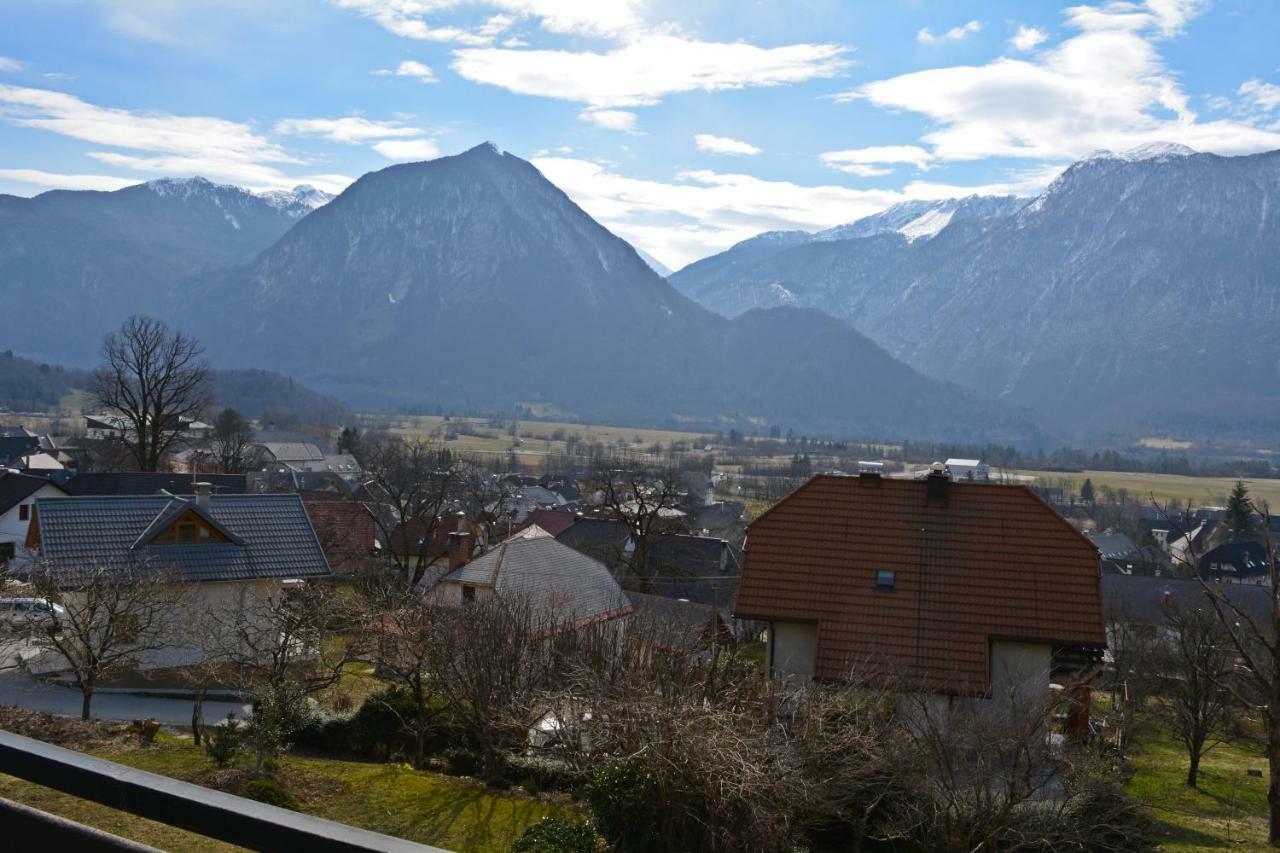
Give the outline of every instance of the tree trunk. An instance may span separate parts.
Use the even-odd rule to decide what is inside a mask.
[[[81,719],[86,721],[90,719],[90,711],[93,688],[90,686],[82,686],[82,700]]]
[[[194,745],[198,747],[201,745],[202,737],[204,688],[200,688],[195,691],[191,721],[191,726]]]
[[[1190,754],[1189,766],[1186,780],[1186,784],[1190,787],[1197,788],[1200,759],[1200,754],[1198,750]]]
[[[1274,847],[1280,847],[1280,708],[1273,704],[1268,709],[1267,719],[1268,737],[1267,750],[1269,765],[1268,809],[1269,813],[1269,844]]]

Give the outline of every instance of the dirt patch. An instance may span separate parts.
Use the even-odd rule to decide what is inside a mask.
[[[128,724],[70,719],[13,707],[0,707],[0,728],[48,743],[80,751],[125,749],[138,746],[138,737],[136,733],[131,732]]]

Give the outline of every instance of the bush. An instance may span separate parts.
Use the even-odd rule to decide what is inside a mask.
[[[587,785],[584,794],[593,816],[596,828],[618,853],[660,853],[663,849],[659,828],[662,823],[656,780],[649,771],[630,761],[611,761],[599,768]]]
[[[300,803],[273,779],[252,779],[240,788],[239,795],[248,799],[295,811],[301,811]]]
[[[597,836],[588,824],[557,818],[546,817],[526,830],[511,848],[512,853],[594,853],[597,849]]]
[[[533,756],[513,755],[507,757],[507,768],[509,773],[520,779],[520,786],[530,793],[537,793],[551,791],[571,791],[580,787],[588,778],[580,771],[576,770],[568,763],[554,758],[538,755]]]
[[[304,693],[294,685],[267,686],[254,697],[253,712],[246,723],[244,737],[254,750],[258,766],[262,767],[264,762],[287,751],[295,734],[306,727],[312,714],[309,703]]]
[[[204,731],[205,751],[218,767],[227,767],[231,765],[239,751],[239,724],[236,720],[234,714],[229,712],[226,719],[222,724],[212,727],[206,727]]]
[[[296,734],[295,745],[329,754],[337,754],[388,760],[397,755],[411,755],[413,751],[413,733],[405,729],[403,721],[414,719],[415,703],[409,692],[393,685],[369,696],[353,715],[314,715],[306,726]],[[446,708],[436,708],[434,727],[428,734],[424,747],[425,755],[441,754],[449,745],[473,744]]]
[[[445,750],[443,754],[450,774],[461,776],[473,776],[478,772],[481,766],[481,761],[478,753],[463,747],[453,747]]]

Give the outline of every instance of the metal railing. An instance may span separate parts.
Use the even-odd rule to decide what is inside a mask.
[[[0,730],[0,772],[84,799],[214,839],[256,850],[268,851],[305,850],[309,853],[380,851],[390,853],[446,853],[435,848],[254,801],[119,764]],[[4,828],[5,845],[20,840],[26,843],[14,849],[27,849],[37,843],[54,843],[53,849],[80,850],[148,850],[153,849],[16,803],[0,799],[0,823]]]

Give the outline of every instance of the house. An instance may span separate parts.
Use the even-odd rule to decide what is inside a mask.
[[[23,435],[0,436],[0,467],[15,467],[16,462],[29,455],[40,452],[40,440],[38,436],[22,434]]]
[[[19,567],[27,562],[31,555],[25,546],[35,501],[40,498],[55,498],[66,497],[67,491],[47,478],[0,470],[0,566]]]
[[[635,548],[628,525],[620,521],[586,517],[581,519],[555,536],[560,542],[602,563],[617,574],[630,558]]]
[[[727,606],[733,601],[741,571],[741,549],[725,540],[712,537],[688,535],[661,535],[652,538],[647,557],[647,575],[652,581],[652,591],[671,598],[684,599],[717,607]]]
[[[888,478],[873,474],[814,477],[749,525],[734,616],[768,623],[767,663],[779,679],[844,679],[853,675],[942,696],[994,697],[1029,690],[1045,695],[1052,676],[1089,670],[1100,659],[1104,644],[1098,549],[1027,487],[953,480],[937,469],[925,480]]]
[[[581,517],[577,512],[560,508],[534,509],[527,517],[524,522],[526,526],[536,525],[554,536],[558,536],[568,528],[577,522]]]
[[[351,570],[362,559],[375,553],[378,545],[375,520],[369,509],[359,502],[348,500],[319,499],[303,494],[303,504],[319,542],[332,569],[337,573]]]
[[[424,596],[434,603],[457,606],[494,595],[524,602],[533,610],[535,619],[547,629],[571,625],[576,627],[615,619],[631,614],[633,606],[607,567],[602,563],[563,544],[540,528],[530,527],[499,544],[481,556],[469,561],[470,546],[468,533],[451,533],[450,571],[438,580],[424,585]]]
[[[292,467],[297,466],[297,470],[307,470],[301,466],[308,464],[322,463],[326,455],[316,444],[305,442],[263,442],[256,445],[262,452],[264,463],[277,463]]]
[[[1211,549],[1199,559],[1197,566],[1200,577],[1219,581],[1258,584],[1269,583],[1270,575],[1270,568],[1265,545],[1259,541],[1223,543]]]
[[[197,481],[211,484],[212,494],[247,494],[247,476],[242,474],[200,474],[197,479],[194,475],[163,472],[87,472],[77,474],[66,482],[66,490],[70,495],[91,496],[122,495],[154,495],[162,491],[175,495],[194,495]]]
[[[736,643],[736,638],[721,610],[713,606],[665,596],[628,591],[627,595],[634,609],[628,620],[628,631],[642,631],[654,638],[654,649],[668,653],[685,654],[704,652],[716,649],[732,649]]]
[[[212,489],[202,483],[194,496],[148,495],[77,496],[37,499],[26,545],[38,551],[53,575],[74,595],[76,578],[86,565],[110,570],[149,567],[173,571],[176,580],[191,585],[190,618],[165,650],[147,658],[145,666],[179,666],[200,660],[200,637],[188,633],[209,613],[227,614],[229,619],[245,621],[250,629],[265,629],[270,626],[252,624],[257,615],[252,603],[278,595],[290,580],[329,577],[332,572],[298,495],[243,495],[212,494]]]
[[[989,477],[989,466],[978,459],[956,458],[948,458],[944,464],[954,481],[987,481]]]

